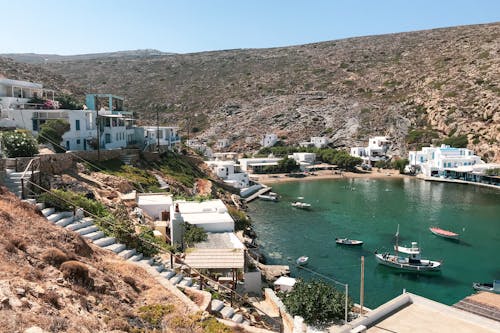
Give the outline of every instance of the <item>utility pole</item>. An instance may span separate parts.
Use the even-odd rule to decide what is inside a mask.
[[[361,256],[361,274],[360,293],[360,315],[361,317],[363,313],[364,295],[364,256]]]
[[[159,106],[157,105],[156,109],[157,131],[156,135],[157,137],[157,152],[161,151],[160,150],[160,146],[159,125]]]

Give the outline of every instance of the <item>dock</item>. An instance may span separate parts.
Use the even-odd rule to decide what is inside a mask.
[[[255,193],[246,198],[245,197],[245,202],[247,203],[252,201],[257,198],[258,198],[258,196],[266,193],[270,191],[271,189],[271,187],[265,186],[264,187],[260,189]]]

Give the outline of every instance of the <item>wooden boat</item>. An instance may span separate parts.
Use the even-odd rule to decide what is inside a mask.
[[[297,265],[302,266],[307,264],[309,259],[310,258],[306,256],[302,256],[298,258],[297,257],[296,263]]]
[[[459,234],[446,230],[436,227],[430,227],[429,230],[434,234],[441,237],[451,239],[457,240],[459,238]]]
[[[494,282],[492,283],[483,283],[473,282],[472,287],[477,291],[484,291],[500,294],[500,280],[494,280]]]
[[[391,267],[407,271],[422,272],[426,272],[439,271],[441,268],[442,262],[425,259],[421,259],[420,249],[418,246],[417,242],[412,242],[410,247],[398,246],[399,234],[399,224],[396,236],[396,243],[394,247],[395,254],[385,253],[379,253],[375,250],[375,258],[378,263]],[[404,256],[398,255],[401,253],[405,254]]]
[[[337,244],[346,245],[355,246],[364,244],[363,243],[363,241],[359,240],[355,240],[344,238],[337,238],[335,239]]]
[[[297,202],[292,203],[291,205],[296,208],[303,209],[309,209],[311,208],[311,204],[306,203],[297,201]]]

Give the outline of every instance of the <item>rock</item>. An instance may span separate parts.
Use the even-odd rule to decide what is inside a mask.
[[[64,284],[65,282],[64,278],[60,277],[56,279],[56,282],[59,284]]]
[[[22,288],[16,288],[16,293],[17,295],[23,297],[21,296],[25,296],[26,292],[26,290]]]
[[[24,333],[48,333],[48,331],[46,331],[41,328],[37,326],[33,326],[29,328],[24,331]]]

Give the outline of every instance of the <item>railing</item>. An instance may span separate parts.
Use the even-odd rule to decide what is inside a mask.
[[[25,185],[29,185],[31,183],[35,183],[34,171],[35,172],[36,171],[40,171],[40,158],[38,157],[30,160],[30,161],[21,175],[21,199],[25,199]],[[31,171],[31,173],[29,179],[28,184],[25,184],[26,172]],[[40,172],[38,172],[38,184],[40,184],[40,180],[41,175]]]

